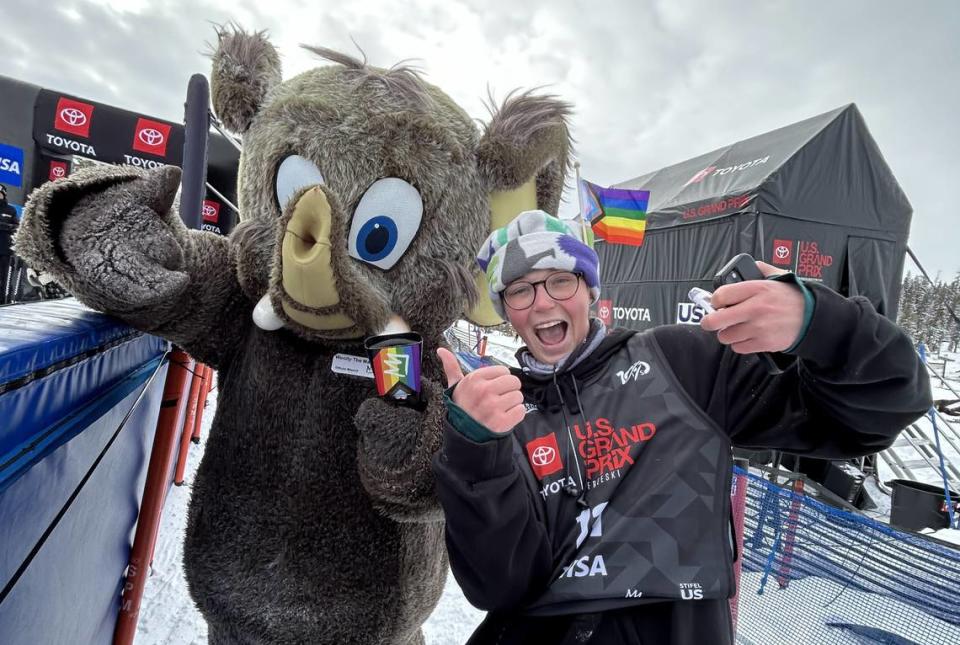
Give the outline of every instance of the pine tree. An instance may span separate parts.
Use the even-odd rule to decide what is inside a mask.
[[[956,352],[960,346],[960,322],[954,319],[952,314],[949,311],[944,313],[948,320],[949,330],[948,339],[950,352]],[[960,271],[958,271],[950,285],[950,296],[949,301],[954,313],[960,314],[960,283]]]
[[[936,321],[935,302],[935,295],[936,282],[924,282],[922,285],[921,294],[918,303],[918,339],[923,341],[930,352],[936,351],[936,346],[934,343],[934,330]]]
[[[915,290],[915,282],[909,270],[903,280],[901,291],[897,324],[912,338],[916,339],[916,313]]]

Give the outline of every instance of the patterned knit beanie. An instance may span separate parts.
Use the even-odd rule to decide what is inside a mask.
[[[581,274],[590,291],[593,302],[600,296],[599,260],[595,251],[583,242],[575,224],[558,218],[539,210],[523,212],[507,225],[491,233],[478,252],[477,259],[478,265],[486,274],[490,299],[501,318],[506,319],[503,302],[499,295],[510,283],[535,270],[544,269],[557,269]]]

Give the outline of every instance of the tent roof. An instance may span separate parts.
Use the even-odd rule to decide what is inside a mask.
[[[764,213],[808,221],[844,225],[907,234],[912,209],[853,103],[815,117],[750,138],[616,185],[616,187],[650,190],[647,228],[664,228],[746,212]]]

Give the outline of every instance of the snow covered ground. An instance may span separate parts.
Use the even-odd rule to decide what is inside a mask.
[[[737,641],[742,645],[795,644],[828,645],[943,645],[960,643],[960,627],[935,618],[909,605],[873,594],[861,592],[822,578],[809,578],[791,581],[785,589],[779,589],[775,580],[768,581],[763,594],[759,594],[761,573],[744,573],[741,582],[741,594]],[[841,625],[862,627],[861,634]],[[888,634],[894,635],[906,640],[897,640]],[[883,634],[870,630],[883,630]]]
[[[933,422],[927,415],[915,423],[920,432],[908,429],[887,453],[893,453],[903,462],[911,467],[909,475],[902,478],[928,483],[938,487],[943,487],[943,477],[936,452],[936,442],[938,438],[953,490],[960,488],[960,417],[943,414],[936,417],[936,429]],[[944,352],[936,357],[927,357],[938,376],[946,373],[946,379],[930,376],[933,400],[951,400],[960,399],[960,354]],[[886,482],[900,478],[895,468],[883,458],[877,461],[880,481]]]

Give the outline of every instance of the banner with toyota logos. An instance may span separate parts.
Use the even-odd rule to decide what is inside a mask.
[[[597,315],[607,326],[641,330],[667,324],[679,324],[698,325],[706,314],[700,306],[690,301],[687,295],[692,287],[711,288],[708,281],[687,281],[675,283],[663,283],[604,285],[603,294],[597,304]]]
[[[733,256],[743,252],[811,281],[817,281],[845,295],[863,295],[888,317],[896,317],[912,209],[855,105],[851,104],[618,184],[614,188],[649,191],[644,245],[638,248],[597,242],[607,323],[638,328],[659,324],[697,324],[703,315],[684,296],[690,285],[710,289],[713,275]],[[636,311],[650,310],[649,322]]]
[[[123,164],[149,169],[165,165],[181,166],[184,143],[184,129],[183,125],[41,88],[35,102],[32,132],[38,152],[33,158],[35,183],[60,179],[70,174],[74,155],[106,163]],[[219,134],[212,134],[208,156],[208,181],[234,204],[239,153]],[[225,235],[229,233],[237,219],[231,208],[209,190],[204,202],[202,228]],[[0,173],[4,165],[0,159]]]
[[[163,165],[181,165],[184,130],[182,125],[147,117],[111,106],[87,101],[48,90],[41,90],[36,102],[33,129],[35,142],[44,150],[60,154],[74,154],[109,163],[126,164],[148,168]]]

